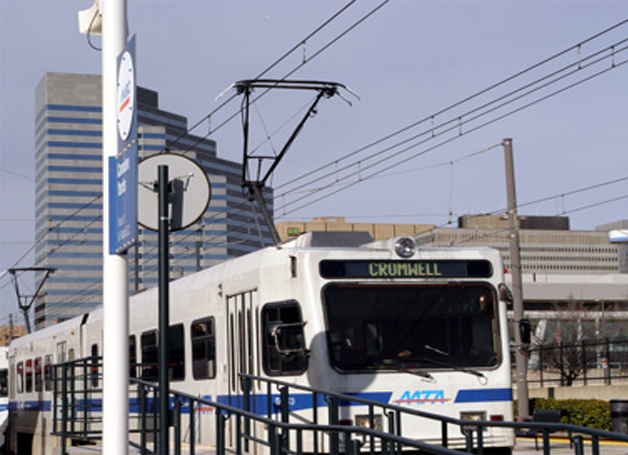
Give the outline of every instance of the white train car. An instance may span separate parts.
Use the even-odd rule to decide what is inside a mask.
[[[255,252],[172,282],[170,290],[170,375],[172,388],[226,403],[239,404],[242,394],[238,373],[269,377],[330,391],[353,394],[391,404],[459,418],[509,421],[513,419],[510,363],[501,257],[492,249],[416,249],[410,238],[363,244],[364,238],[351,233],[309,233],[285,244]],[[102,310],[97,311],[18,339],[10,347],[11,388],[10,401],[11,421],[10,448],[18,453],[49,455],[58,443],[51,435],[51,389],[48,365],[69,359],[102,354]],[[130,345],[132,362],[156,363],[158,353],[157,313],[158,289],[153,289],[131,297]],[[409,420],[402,425],[404,436],[438,444],[442,431],[439,422]],[[508,453],[515,443],[512,430],[493,428],[484,431],[484,445]],[[358,425],[363,406],[352,406],[342,410],[343,423]],[[157,381],[157,369],[149,365],[132,371],[144,379]],[[197,432],[200,444],[213,444],[215,433],[209,426]],[[465,446],[464,436],[451,434],[448,446]],[[308,414],[295,403],[291,412]],[[207,417],[200,425],[212,425],[215,419]],[[261,387],[253,392],[266,393]]]
[[[6,440],[6,432],[8,424],[9,410],[9,398],[8,379],[9,371],[8,352],[8,347],[0,347],[0,448],[4,447]]]

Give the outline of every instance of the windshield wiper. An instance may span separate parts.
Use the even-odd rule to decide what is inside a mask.
[[[414,369],[409,369],[403,366],[399,365],[389,365],[384,363],[384,364],[379,365],[385,369],[392,370],[420,377],[428,380],[431,382],[436,382],[433,376],[429,372],[421,371]]]
[[[420,357],[412,359],[421,362],[422,362],[451,369],[473,375],[484,380],[488,380],[485,374],[477,370],[459,366],[448,362],[444,362],[425,357]]]

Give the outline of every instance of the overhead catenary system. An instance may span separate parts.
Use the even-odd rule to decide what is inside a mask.
[[[55,268],[43,267],[30,267],[26,268],[11,268],[7,270],[12,276],[15,289],[18,301],[18,306],[23,314],[26,327],[28,333],[32,332],[29,313],[32,306],[40,291],[50,274],[51,274],[57,270]],[[40,272],[44,274],[36,290],[33,294],[22,294],[20,290],[18,278],[18,273],[22,273],[24,272]]]
[[[266,223],[271,233],[274,243],[278,244],[280,240],[262,194],[264,186],[302,129],[307,120],[316,113],[316,108],[321,99],[337,95],[349,102],[338,92],[342,88],[357,98],[355,94],[344,85],[336,82],[320,81],[295,80],[254,79],[237,81],[233,86],[239,94],[244,95],[242,112],[243,132],[243,162],[242,185],[248,192],[250,198],[255,199],[261,209]],[[250,104],[256,100],[251,100],[252,91],[257,88],[269,90],[273,89],[302,90],[317,91],[318,93],[314,100],[277,155],[253,155],[249,150]]]

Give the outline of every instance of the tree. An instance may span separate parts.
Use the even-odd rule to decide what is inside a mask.
[[[567,302],[555,304],[552,311],[545,324],[541,333],[537,329],[537,338],[534,343],[538,346],[540,367],[548,366],[559,373],[562,385],[571,386],[576,378],[583,375],[588,365],[596,361],[596,351],[586,347],[596,345],[604,338],[600,331],[600,317],[596,307],[597,303],[589,303],[576,300],[572,298]]]

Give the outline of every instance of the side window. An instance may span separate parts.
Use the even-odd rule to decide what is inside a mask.
[[[91,383],[92,387],[97,388],[99,385],[99,350],[97,344],[92,344],[91,347],[90,371]]]
[[[298,303],[293,301],[266,304],[262,310],[262,326],[263,364],[265,372],[269,375],[290,375],[301,374],[307,370],[307,353],[303,328],[304,324]]]
[[[27,361],[26,359],[25,380],[25,390],[27,393],[33,391],[33,361],[32,359],[28,359]]]
[[[42,359],[41,357],[37,357],[34,362],[35,362],[35,391],[39,392],[42,391],[43,385],[43,378]]]
[[[44,357],[44,386],[46,391],[50,391],[53,390],[52,369],[52,355],[49,354]]]
[[[137,356],[136,335],[130,335],[129,340],[129,373],[131,378],[137,378]]]
[[[204,379],[212,379],[216,376],[215,353],[215,349],[214,318],[208,318],[200,320],[194,321],[191,327],[192,365],[193,376],[195,380]]]
[[[0,369],[0,397],[8,397],[8,373],[9,373],[8,369]]]
[[[185,379],[185,355],[184,328],[183,323],[169,327],[169,356],[168,361],[170,373],[170,379],[174,381],[181,381]]]
[[[17,393],[23,393],[24,391],[24,362],[21,361],[17,363],[17,382],[16,387]]]
[[[170,379],[174,381],[181,381],[185,379],[185,365],[184,328],[182,324],[169,327],[169,355],[168,360]],[[145,332],[141,335],[142,363],[142,379],[149,380],[157,380],[159,376],[158,372],[159,352],[158,330],[154,330]]]
[[[152,330],[147,332],[142,333],[140,338],[142,357],[142,379],[147,380],[158,380],[158,341],[157,330]]]
[[[57,363],[62,363],[66,361],[67,360],[66,355],[66,351],[67,343],[64,341],[57,343]]]

